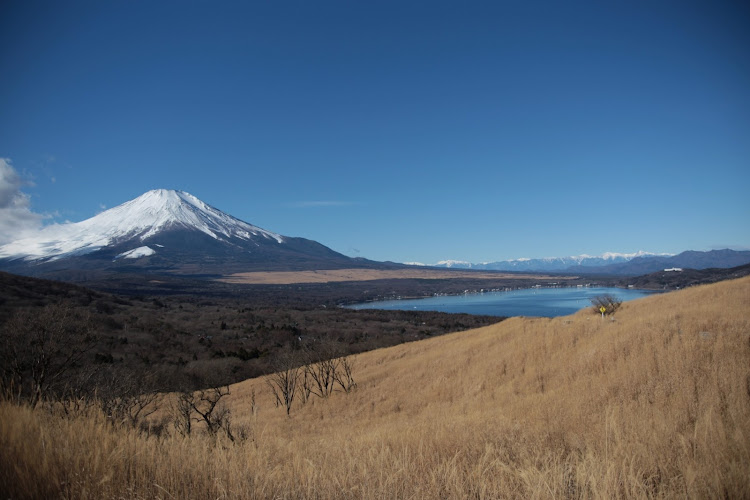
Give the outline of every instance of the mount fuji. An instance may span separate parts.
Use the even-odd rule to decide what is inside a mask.
[[[293,270],[332,269],[348,267],[372,267],[379,264],[368,260],[350,258],[312,240],[285,236],[258,227],[231,216],[182,191],[160,189],[149,191],[136,198],[81,222],[51,225],[0,247],[0,269],[21,274],[39,275],[74,270],[109,270],[132,271],[146,270],[195,275],[257,270]]]

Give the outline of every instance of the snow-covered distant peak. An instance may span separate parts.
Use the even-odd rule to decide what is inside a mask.
[[[606,252],[600,255],[581,254],[564,257],[548,257],[532,259],[530,258],[520,258],[508,260],[507,262],[549,261],[568,261],[580,262],[593,259],[612,260],[630,260],[636,257],[651,256],[671,256],[675,254],[663,253],[656,253],[644,251],[636,251],[638,252],[628,253]]]
[[[607,260],[619,259],[623,259],[630,260],[637,257],[650,256],[672,256],[675,254],[667,253],[656,253],[644,251],[639,251],[632,253],[624,253],[606,252],[600,256],[601,258]]]
[[[50,225],[33,234],[0,247],[0,258],[22,258],[26,260],[48,259],[52,260],[67,256],[86,254],[114,244],[135,238],[142,242],[164,230],[183,228],[198,230],[218,240],[237,238],[244,240],[261,238],[283,243],[284,239],[281,235],[262,229],[235,218],[203,202],[191,194],[181,191],[159,189],[149,191],[138,197],[81,222]]]
[[[522,271],[557,271],[582,267],[593,267],[602,266],[625,262],[637,257],[671,256],[673,254],[656,253],[640,251],[632,253],[623,253],[607,252],[599,256],[594,256],[587,254],[563,257],[530,258],[526,257],[509,260],[485,263],[472,263],[461,261],[450,260],[438,262],[435,267],[456,267],[478,269]]]
[[[135,199],[100,214],[80,224],[105,225],[110,226],[117,225],[119,230],[128,233],[137,233],[143,241],[168,226],[175,225],[197,229],[218,240],[222,236],[249,239],[254,235],[274,239],[281,244],[284,239],[279,235],[251,225],[222,212],[207,204],[187,192],[162,189],[147,192]]]
[[[435,266],[446,267],[469,267],[472,265],[470,262],[457,260],[444,260],[438,262]]]

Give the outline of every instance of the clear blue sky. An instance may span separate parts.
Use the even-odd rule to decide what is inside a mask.
[[[488,2],[328,1],[64,1],[6,0],[0,4],[0,158],[6,159],[0,180],[0,230],[25,222],[79,221],[155,188],[184,189],[227,213],[272,231],[315,239],[345,254],[381,260],[434,262],[444,259],[482,261],[620,251],[678,252],[687,249],[750,248],[750,7],[738,1]]]

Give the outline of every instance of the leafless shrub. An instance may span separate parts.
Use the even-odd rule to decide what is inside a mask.
[[[106,372],[98,382],[96,395],[103,411],[113,423],[124,424],[136,428],[159,409],[159,404],[161,397],[152,375],[148,373],[120,368],[116,370],[112,369]]]
[[[311,393],[322,398],[327,398],[334,390],[340,363],[339,359],[334,357],[335,353],[333,346],[328,345],[316,351],[308,351],[308,363],[303,367],[304,373],[303,379],[305,391],[308,395]]]
[[[312,394],[322,398],[327,398],[338,387],[345,392],[350,392],[356,385],[353,378],[353,361],[348,357],[342,356],[343,350],[338,344],[330,341],[321,341],[306,349],[305,354],[306,363],[303,369],[303,395],[308,396]]]
[[[207,430],[210,435],[215,435],[220,429],[224,429],[229,437],[233,439],[230,430],[230,411],[220,402],[223,397],[230,394],[229,386],[225,386],[202,390],[198,391],[197,397],[192,400],[192,407],[195,412],[205,424]]]
[[[601,314],[602,312],[606,315],[610,315],[615,313],[622,303],[622,300],[610,294],[602,294],[591,299],[592,309],[596,314]]]
[[[70,305],[57,304],[46,306],[40,310],[19,310],[2,327],[0,346],[0,371],[6,394],[18,400],[28,401],[33,408],[46,399],[59,399],[70,386],[71,374],[81,363],[86,354],[97,344],[98,338],[92,333],[89,315],[78,313]]]
[[[193,392],[185,391],[179,394],[172,407],[174,427],[179,434],[186,436],[191,435],[193,422],[204,422],[208,435],[215,436],[221,429],[231,441],[235,440],[232,430],[231,421],[231,411],[220,401],[223,397],[230,394],[229,386],[222,386]]]
[[[134,428],[159,409],[159,405],[160,395],[155,392],[146,392],[144,393],[131,393],[123,395],[113,401],[115,403],[110,406],[112,419],[117,419],[128,424]]]
[[[129,394],[102,401],[102,409],[112,422],[118,424],[126,424],[134,428],[147,417],[158,410],[158,403],[159,395],[156,393],[146,393],[144,394]]]
[[[303,368],[301,376],[301,380],[300,395],[302,404],[306,404],[310,398],[312,394],[312,387],[313,381],[307,369]],[[277,399],[277,407],[280,405]]]
[[[172,421],[172,416],[168,414],[164,414],[157,418],[140,421],[139,426],[140,431],[144,433],[147,436],[165,437],[169,435],[169,425]]]
[[[189,436],[192,431],[192,417],[194,394],[192,391],[185,391],[178,394],[172,406],[173,424],[177,433],[183,436]]]
[[[277,407],[284,406],[288,416],[290,413],[292,405],[297,393],[300,380],[303,369],[299,365],[297,356],[290,352],[286,352],[279,356],[275,364],[276,371],[267,377],[266,381],[274,396]]]
[[[354,360],[350,357],[344,357],[339,359],[339,370],[336,372],[335,377],[337,384],[341,387],[344,392],[348,393],[356,388],[356,383],[353,377]]]
[[[274,396],[276,407],[283,406],[289,415],[295,398],[299,397],[304,405],[312,395],[325,399],[329,397],[338,388],[348,393],[356,386],[353,376],[353,361],[348,357],[340,356],[342,351],[337,343],[330,341],[320,341],[296,351],[289,350],[278,357],[274,366],[275,372],[267,377],[266,381]]]

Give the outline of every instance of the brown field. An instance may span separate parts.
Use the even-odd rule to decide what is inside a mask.
[[[400,279],[490,279],[494,280],[505,279],[565,280],[574,279],[573,277],[561,277],[537,275],[494,273],[466,272],[449,270],[415,269],[393,270],[358,269],[340,269],[334,270],[267,272],[248,272],[232,274],[218,280],[226,283],[239,284],[288,284],[319,283]]]
[[[168,431],[159,437],[112,424],[96,410],[65,416],[58,410],[33,409],[8,403],[0,404],[0,488],[3,497],[18,498],[686,498],[750,498],[750,277],[626,302],[613,318],[604,320],[588,311],[556,319],[516,318],[486,327],[357,355],[354,374],[359,386],[354,392],[295,404],[289,416],[274,404],[264,379],[252,379],[232,386],[229,404],[236,429],[244,428],[248,437],[241,444],[195,432],[187,439]]]

